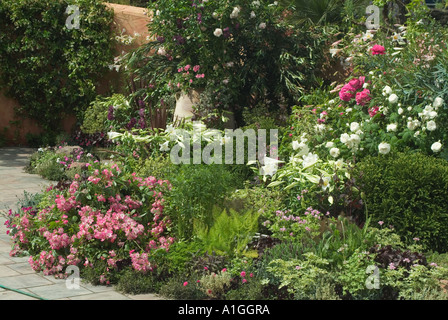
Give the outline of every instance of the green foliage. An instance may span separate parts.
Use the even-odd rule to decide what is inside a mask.
[[[337,24],[343,19],[347,18],[347,16],[353,17],[355,15],[364,15],[365,8],[368,4],[368,1],[362,0],[317,0],[313,1],[301,0],[284,0],[279,2],[292,12],[289,20],[293,21],[300,24],[302,23],[306,23],[314,25],[331,24]]]
[[[166,210],[168,214],[173,222],[173,231],[178,239],[190,239],[193,234],[193,221],[198,220],[204,222],[207,226],[211,226],[212,216],[212,210],[214,206],[221,206],[225,198],[233,188],[232,186],[233,178],[223,165],[196,165],[181,165],[178,170],[171,179],[172,188],[170,193]]]
[[[232,278],[229,272],[221,271],[217,273],[210,273],[205,275],[200,278],[200,284],[204,291],[209,297],[219,299],[223,297],[225,292],[230,286]]]
[[[177,300],[201,300],[206,298],[207,296],[202,287],[197,281],[197,277],[195,276],[186,277],[182,275],[178,275],[169,279],[161,288],[159,292],[160,295],[169,298]]]
[[[247,245],[252,239],[253,235],[258,231],[258,221],[259,213],[255,213],[251,211],[238,212],[232,209],[228,212],[217,207],[215,207],[212,214],[213,218],[213,221],[210,227],[206,225],[200,220],[195,220],[194,231],[195,236],[203,242],[205,247],[209,252],[214,251],[218,253],[224,253],[230,256],[242,254],[245,250]]]
[[[109,109],[112,107],[114,111],[113,114],[116,122],[123,126],[127,124],[129,120],[129,103],[126,98],[126,97],[121,94],[113,94],[112,96],[106,97],[98,96],[83,113],[83,122],[81,128],[82,132],[90,134],[111,131],[112,120],[108,122]]]
[[[247,284],[241,285],[237,288],[228,290],[225,294],[225,300],[266,300],[264,293],[265,289],[264,285],[262,285],[260,281],[256,279],[251,279]]]
[[[141,176],[153,176],[157,177],[161,179],[165,179],[170,180],[171,177],[174,177],[176,172],[177,172],[178,166],[172,163],[169,157],[162,155],[152,157],[144,158],[140,158],[135,167],[136,173]]]
[[[366,196],[366,204],[369,216],[375,221],[383,221],[387,225],[393,225],[395,232],[400,235],[405,243],[413,243],[415,238],[419,238],[421,242],[426,248],[443,252],[447,251],[448,235],[446,228],[448,221],[448,208],[446,200],[448,196],[448,166],[446,160],[434,158],[420,154],[406,154],[401,153],[384,157],[370,157],[359,163],[358,169],[362,177],[363,191]]]
[[[1,73],[0,84],[7,94],[17,100],[20,106],[16,111],[20,114],[36,120],[48,131],[58,131],[61,120],[65,115],[84,110],[95,96],[95,87],[97,79],[102,75],[112,60],[111,39],[111,26],[113,13],[107,10],[102,2],[95,0],[78,0],[74,1],[58,0],[5,0],[0,3],[0,63]],[[65,12],[69,5],[77,5],[81,8],[80,29],[68,29],[65,24],[68,16]]]
[[[320,258],[312,253],[305,253],[305,260],[288,260],[278,259],[271,261],[267,269],[267,271],[280,278],[280,284],[279,288],[287,287],[289,292],[295,295],[296,298],[303,299],[309,299],[316,295],[318,287],[317,287],[320,282],[317,280],[324,278],[328,279],[329,273],[326,269],[326,265],[328,265],[328,261]]]

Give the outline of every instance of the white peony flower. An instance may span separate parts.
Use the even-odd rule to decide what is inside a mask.
[[[388,99],[390,103],[395,104],[398,102],[398,96],[395,94],[391,94]]]
[[[266,27],[266,23],[263,22],[259,24],[259,28],[261,29],[265,29]]]
[[[340,154],[340,150],[338,148],[334,147],[335,148],[331,148],[329,152],[332,157],[337,158]]]
[[[397,111],[400,116],[402,114],[404,110],[401,108],[400,107]]]
[[[426,126],[427,130],[431,131],[435,131],[437,128],[436,122],[433,120],[431,120],[427,122]]]
[[[387,142],[384,142],[380,143],[378,147],[379,153],[384,154],[388,154],[390,151],[390,144],[386,143]]]
[[[254,11],[253,10],[250,14],[250,18],[252,19],[256,17],[256,15]]]
[[[216,28],[214,32],[214,34],[216,37],[220,37],[223,33],[223,30],[220,28]]]
[[[436,97],[433,102],[433,106],[434,108],[438,108],[440,107],[444,104],[444,100],[440,97]]]
[[[432,151],[436,153],[440,151],[442,148],[442,143],[441,145],[440,140],[432,144],[431,149]]]
[[[388,125],[387,124],[386,130],[387,128],[387,132],[395,132],[397,129],[397,125],[396,123],[392,123]]]

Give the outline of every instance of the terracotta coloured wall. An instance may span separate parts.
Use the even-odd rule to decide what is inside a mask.
[[[150,21],[147,13],[147,9],[123,5],[105,3],[105,5],[114,10],[114,22],[113,27],[114,31],[126,30],[123,34],[134,36],[135,32],[141,36],[136,37],[132,45],[117,45],[116,50],[117,55],[123,51],[127,51],[140,45],[147,42],[148,31],[147,26]],[[17,119],[14,115],[14,108],[19,104],[15,101],[7,97],[0,91],[0,135],[5,133],[4,128],[9,128],[6,132],[7,141],[9,145],[23,145],[27,142],[25,138],[27,133],[38,134],[42,132],[38,125],[33,121],[28,119]],[[101,80],[98,89],[98,94],[105,94],[111,87],[115,88],[120,87],[123,83],[120,78],[119,73],[115,71],[111,71]],[[63,120],[62,126],[66,132],[70,132],[76,121],[75,117],[71,117]]]

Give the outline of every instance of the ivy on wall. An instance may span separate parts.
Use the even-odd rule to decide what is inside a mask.
[[[113,47],[111,25],[113,21],[113,12],[98,0],[1,0],[0,5],[0,87],[9,96],[18,101],[19,106],[16,110],[17,115],[34,119],[47,131],[57,132],[60,127],[61,120],[67,115],[82,112],[96,96],[95,90],[97,81],[106,70],[113,59]]]

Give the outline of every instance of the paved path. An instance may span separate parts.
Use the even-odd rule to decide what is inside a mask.
[[[27,261],[29,257],[10,257],[11,244],[10,237],[6,235],[5,216],[9,208],[15,208],[18,201],[26,191],[32,194],[40,191],[51,183],[37,176],[25,173],[23,169],[28,162],[28,158],[35,150],[24,148],[0,148],[0,285],[49,300],[161,300],[154,294],[136,295],[125,295],[116,291],[113,287],[95,286],[81,282],[79,289],[68,289],[65,280],[56,279],[52,276],[45,276],[41,273],[34,273]],[[0,300],[36,300],[36,298],[0,287]]]

